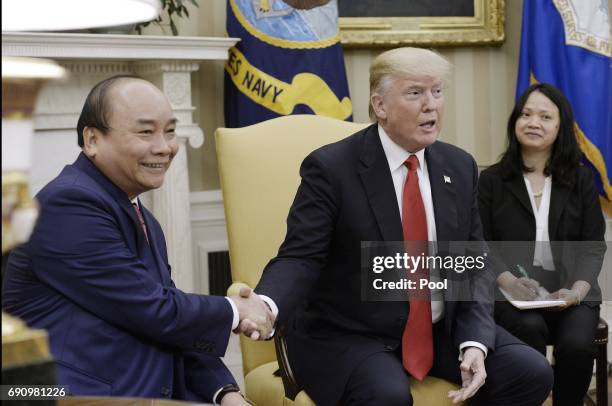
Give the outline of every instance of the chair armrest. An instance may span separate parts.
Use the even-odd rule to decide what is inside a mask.
[[[296,397],[302,389],[297,383],[293,375],[287,356],[287,349],[285,336],[286,334],[286,327],[277,327],[274,337],[275,348],[281,377],[286,397],[294,401]],[[234,282],[227,290],[227,296],[238,296],[241,288],[250,286],[242,282]]]
[[[238,296],[241,288],[246,287],[251,288],[246,283],[242,282],[234,282],[228,287],[227,292],[227,296]]]
[[[608,340],[608,326],[606,322],[603,318],[600,318],[596,331],[595,339],[595,343],[604,345],[607,344]]]
[[[301,388],[296,381],[288,361],[286,341],[285,337],[286,333],[286,326],[277,327],[274,339],[277,359],[278,361],[279,369],[286,397],[293,401],[302,389]]]

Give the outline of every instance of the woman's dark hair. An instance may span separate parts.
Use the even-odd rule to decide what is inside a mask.
[[[525,165],[521,153],[521,147],[517,139],[515,131],[516,122],[520,116],[529,97],[534,92],[540,92],[559,108],[560,123],[557,138],[553,144],[550,158],[545,167],[544,175],[552,175],[554,182],[564,184],[572,184],[580,164],[581,152],[577,144],[574,127],[574,117],[570,103],[560,90],[550,84],[538,83],[530,86],[521,96],[514,108],[509,118],[507,128],[507,149],[503,154],[500,162],[502,175],[506,179],[515,177],[534,170]]]
[[[98,128],[104,135],[110,128],[107,122],[107,115],[111,109],[111,105],[108,100],[108,95],[109,91],[116,82],[125,79],[143,79],[137,76],[124,74],[111,77],[104,80],[95,85],[89,93],[86,99],[77,123],[77,140],[80,147],[84,147],[83,131],[85,127]]]

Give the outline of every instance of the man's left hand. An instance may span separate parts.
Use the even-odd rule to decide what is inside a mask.
[[[485,382],[487,376],[484,361],[484,354],[481,349],[474,347],[468,347],[463,354],[463,360],[460,366],[462,382],[462,388],[458,390],[449,391],[448,396],[455,404],[470,398],[476,394],[476,393]]]

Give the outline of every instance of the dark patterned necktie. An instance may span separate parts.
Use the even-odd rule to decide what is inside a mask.
[[[149,244],[149,242],[147,228],[145,223],[144,218],[138,204],[137,203],[133,203],[133,207],[134,207],[141,226],[143,230],[146,239]]]

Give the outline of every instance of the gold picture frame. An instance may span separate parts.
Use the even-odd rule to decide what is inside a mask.
[[[346,47],[386,47],[409,46],[430,46],[434,47],[451,46],[500,45],[505,40],[504,23],[504,12],[505,0],[474,0],[474,15],[465,17],[434,16],[420,17],[340,17],[339,22],[342,44]]]

